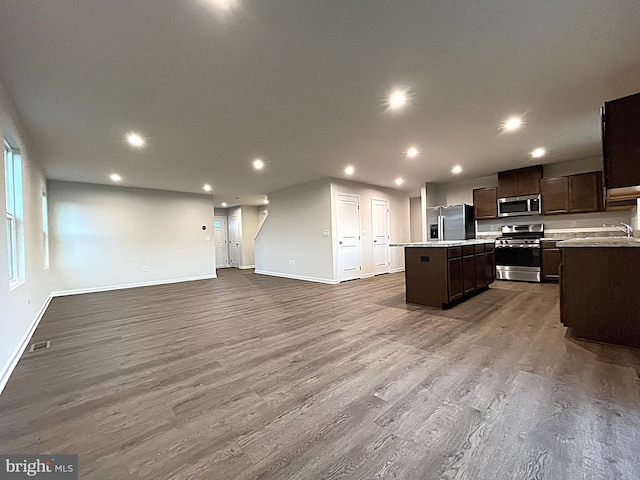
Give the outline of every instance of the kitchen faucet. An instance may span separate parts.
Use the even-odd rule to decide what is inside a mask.
[[[609,224],[603,224],[604,227],[613,227],[625,233],[628,239],[629,238],[630,238],[633,231],[633,229],[630,225],[623,222],[619,223],[625,227],[621,227],[617,225]]]

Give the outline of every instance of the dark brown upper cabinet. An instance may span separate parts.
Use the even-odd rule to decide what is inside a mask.
[[[569,176],[569,213],[592,212],[602,210],[604,197],[602,182],[602,172],[591,172]]]
[[[500,198],[534,194],[540,193],[540,183],[543,176],[543,172],[542,165],[538,165],[514,170],[498,172],[498,195]]]
[[[605,102],[602,113],[603,151],[606,188],[615,188],[628,187],[640,185],[640,92],[632,95],[611,101]]]
[[[602,172],[598,171],[556,178],[544,179],[541,182],[543,214],[579,213],[600,211],[603,207],[603,199]]]
[[[558,177],[560,178],[543,179],[541,182],[542,206],[542,213],[545,215],[549,214],[568,213],[569,211],[569,181],[568,177]]]
[[[497,187],[489,187],[487,188],[473,189],[473,195],[474,217],[476,220],[489,219],[497,219]]]

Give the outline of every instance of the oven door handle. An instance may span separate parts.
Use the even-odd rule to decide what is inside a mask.
[[[520,248],[535,249],[539,249],[540,247],[539,245],[533,244],[531,245],[495,245],[496,250],[497,249],[506,248]]]

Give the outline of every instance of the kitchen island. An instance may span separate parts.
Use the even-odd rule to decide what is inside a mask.
[[[458,241],[438,241],[418,243],[403,243],[390,245],[397,247],[404,247],[405,257],[405,280],[406,302],[446,309],[487,289],[489,284],[495,280],[494,240],[460,240]]]
[[[561,321],[569,330],[570,335],[577,338],[614,344],[629,347],[640,348],[640,265],[640,238],[599,237],[567,240],[556,243],[561,252],[560,281],[560,311]]]

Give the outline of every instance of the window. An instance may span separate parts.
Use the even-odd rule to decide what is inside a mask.
[[[46,190],[43,190],[42,195],[42,229],[43,233],[44,263],[44,267],[45,269],[49,268],[49,239],[48,216],[48,211],[47,194]]]
[[[24,256],[22,226],[22,183],[20,154],[19,150],[10,146],[8,142],[4,139],[3,143],[4,149],[6,208],[7,238],[8,256],[8,267],[10,286],[15,286],[24,280]]]

